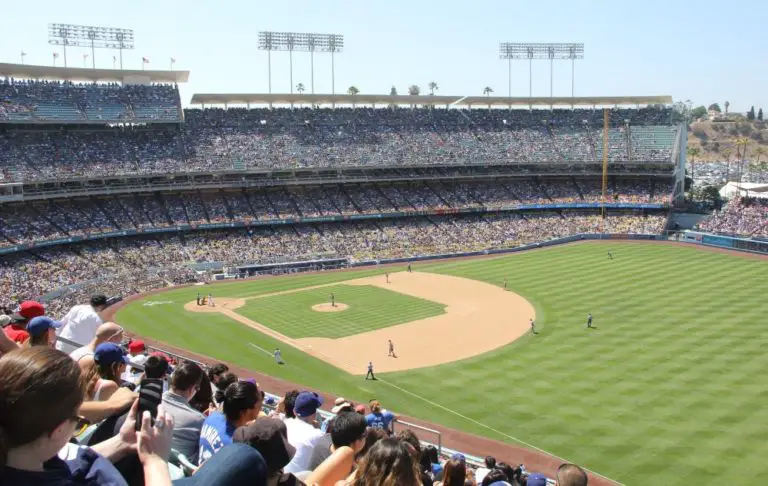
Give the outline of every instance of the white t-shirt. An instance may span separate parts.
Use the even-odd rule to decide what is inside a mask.
[[[296,448],[296,453],[292,459],[284,468],[284,472],[289,473],[295,473],[308,470],[310,463],[313,449],[319,440],[325,434],[320,430],[305,422],[297,418],[290,418],[284,420],[287,430],[288,442]]]
[[[97,328],[102,324],[102,320],[94,309],[88,304],[74,306],[64,317],[61,321],[62,325],[61,329],[58,335],[69,340],[82,345],[91,341],[95,336]],[[64,352],[70,353],[76,349],[75,347],[61,342],[56,342],[56,348]]]
[[[90,347],[86,345],[76,349],[70,353],[70,357],[76,362],[79,362],[80,359],[87,356],[94,356],[94,351],[90,349]]]

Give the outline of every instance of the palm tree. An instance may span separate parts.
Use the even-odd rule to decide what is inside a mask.
[[[687,155],[689,160],[691,164],[691,182],[692,182],[691,186],[693,186],[695,179],[695,175],[694,171],[695,167],[695,158],[700,155],[700,149],[696,147],[687,147]]]
[[[431,81],[430,83],[429,81],[428,87],[430,91],[430,95],[434,95],[435,90],[439,90],[439,87],[437,83],[433,81]]]
[[[347,90],[347,94],[353,97],[352,106],[355,107],[355,103],[354,98],[360,92],[358,88],[354,86],[350,86]]]
[[[726,171],[725,182],[727,185],[729,176],[730,161],[730,157],[732,153],[731,149],[724,149],[722,153],[723,153],[723,155],[726,159]]]
[[[305,87],[303,83],[299,82],[296,86],[296,89],[299,94],[301,94],[305,91]]]
[[[728,111],[730,104],[728,101],[725,101],[724,105],[725,109],[725,114],[727,117]]]
[[[739,178],[739,184],[742,180],[742,176],[743,164],[746,159],[747,147],[750,142],[750,139],[745,137],[740,137],[736,139],[735,143],[737,147],[741,146],[742,148],[741,153],[738,160]],[[737,152],[738,155],[738,149]]]
[[[483,94],[487,96],[491,96],[489,95],[495,91],[491,88],[492,87],[487,86],[483,89]]]
[[[753,167],[757,171],[758,171],[760,176],[759,179],[762,183],[763,179],[763,164],[760,163],[761,156],[766,154],[766,150],[762,147],[757,147],[755,150],[757,157]]]

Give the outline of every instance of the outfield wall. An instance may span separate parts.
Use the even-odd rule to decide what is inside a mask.
[[[768,241],[757,240],[744,238],[693,231],[685,231],[680,235],[679,240],[680,241],[707,246],[760,254],[768,254]]]

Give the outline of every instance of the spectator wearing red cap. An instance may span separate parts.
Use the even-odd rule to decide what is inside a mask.
[[[5,333],[11,340],[17,343],[22,344],[26,342],[30,336],[26,329],[27,323],[33,318],[45,315],[45,308],[41,303],[34,301],[23,301],[17,312],[11,316],[11,324],[3,329]]]
[[[59,336],[75,343],[79,346],[90,341],[95,337],[98,327],[103,323],[99,313],[107,307],[107,298],[103,295],[96,295],[91,298],[90,304],[76,305],[66,314],[62,320],[63,325]],[[57,343],[56,348],[70,354],[78,347],[60,342]]]
[[[135,365],[141,367],[143,367],[149,357],[146,354],[146,347],[145,343],[141,340],[136,339],[131,341],[128,345],[129,359],[131,365]],[[130,373],[133,369],[128,369]]]

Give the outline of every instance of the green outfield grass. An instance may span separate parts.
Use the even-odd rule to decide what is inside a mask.
[[[242,315],[273,329],[290,338],[319,337],[338,338],[387,327],[442,314],[445,307],[441,304],[368,285],[364,286],[338,284],[330,286],[249,300],[245,306],[236,311]],[[337,303],[344,303],[350,307],[342,312],[323,313],[312,310],[312,306],[330,302],[329,296],[333,292]]]
[[[501,285],[506,277],[511,288],[535,304],[540,335],[530,335],[495,351],[471,359],[437,367],[385,375],[377,382],[365,382],[284,345],[287,365],[278,369],[269,356],[255,351],[249,342],[268,349],[278,343],[255,331],[218,315],[187,313],[180,307],[195,296],[188,288],[153,296],[146,300],[174,302],[143,308],[141,300],[121,310],[116,319],[128,328],[198,352],[357,400],[380,399],[387,408],[500,440],[531,444],[626,484],[763,484],[768,482],[768,364],[768,262],[683,247],[617,243],[610,246],[616,258],[608,261],[606,244],[571,245],[489,259],[453,261],[414,265],[414,270],[450,274]],[[215,286],[215,296],[244,296],[334,282],[382,272],[374,270],[267,279]],[[597,329],[585,329],[586,313],[593,313]],[[286,298],[284,313],[295,312],[290,299]]]

